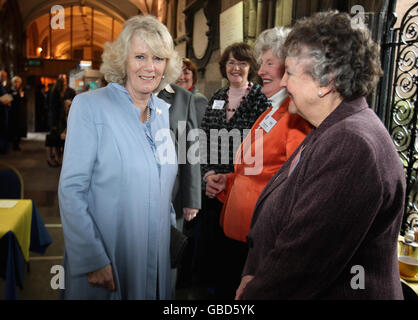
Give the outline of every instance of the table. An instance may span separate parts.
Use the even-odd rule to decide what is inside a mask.
[[[409,287],[418,295],[418,282],[410,281],[406,280],[401,277],[401,281]],[[401,248],[400,243],[401,242],[404,240],[404,237],[400,235],[398,237],[398,255],[400,255]]]
[[[401,282],[405,283],[408,286],[417,294],[418,297],[418,282],[408,281],[404,279],[401,278]]]
[[[29,251],[44,254],[47,248],[52,242],[49,234],[32,200],[28,199],[14,199],[6,200],[2,199],[0,203],[0,274],[6,281],[5,295],[3,299],[12,300],[17,299],[17,285],[23,290],[23,284],[25,265],[29,258]],[[14,202],[14,207],[4,208],[5,201]]]

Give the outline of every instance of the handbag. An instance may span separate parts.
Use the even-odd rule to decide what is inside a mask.
[[[179,230],[173,226],[171,224],[170,241],[170,256],[171,268],[176,268],[180,265],[185,252],[186,247],[188,242],[188,237],[185,235]]]

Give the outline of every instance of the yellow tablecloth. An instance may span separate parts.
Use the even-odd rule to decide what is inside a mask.
[[[7,232],[12,231],[15,235],[22,251],[22,254],[27,262],[29,258],[29,253],[31,230],[32,208],[32,200],[23,200],[11,199],[9,200],[0,200],[0,238],[4,236]],[[4,201],[13,201],[18,202],[11,208],[3,208],[1,204],[6,202]]]

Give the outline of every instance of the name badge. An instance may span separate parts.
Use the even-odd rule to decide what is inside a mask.
[[[277,122],[274,118],[269,115],[267,115],[260,124],[260,128],[261,126],[267,133],[275,126]]]
[[[212,109],[219,110],[223,109],[225,104],[225,101],[223,100],[214,100],[212,107]]]

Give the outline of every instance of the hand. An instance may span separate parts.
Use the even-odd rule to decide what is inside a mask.
[[[235,300],[241,300],[244,290],[247,285],[254,277],[253,275],[247,275],[243,277],[242,276],[241,282],[236,292]]]
[[[92,286],[97,287],[102,287],[106,288],[111,291],[115,291],[116,289],[113,276],[113,270],[111,264],[109,264],[103,268],[95,271],[91,272],[88,273],[88,281]]]
[[[187,208],[183,208],[183,212],[184,218],[186,221],[190,221],[194,218],[195,218],[197,214],[199,211],[199,209]]]
[[[227,180],[225,175],[223,174],[215,174],[207,177],[206,190],[206,195],[211,198],[213,198],[219,193],[226,189],[226,182]]]
[[[208,180],[206,180],[208,176],[216,174],[217,173],[213,170],[208,170],[210,171],[206,172],[203,178],[204,183],[208,182],[206,181]]]

